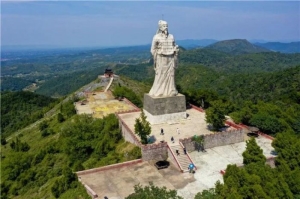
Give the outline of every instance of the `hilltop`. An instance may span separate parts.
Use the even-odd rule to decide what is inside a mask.
[[[131,48],[114,49],[84,52],[75,55],[46,57],[44,63],[42,57],[29,59],[24,63],[19,60],[6,62],[4,73],[9,78],[27,79],[29,81],[37,81],[36,93],[42,93],[49,96],[67,96],[58,100],[37,95],[29,95],[31,99],[46,102],[38,107],[33,106],[28,99],[28,93],[24,94],[8,93],[10,97],[2,96],[6,105],[15,101],[13,109],[8,109],[6,113],[10,116],[6,121],[7,128],[11,126],[10,122],[21,125],[15,128],[10,128],[6,145],[1,146],[1,172],[2,176],[1,193],[16,198],[52,198],[57,195],[67,199],[76,196],[87,197],[84,190],[71,173],[80,170],[140,158],[140,151],[132,145],[125,142],[118,132],[118,123],[116,118],[112,115],[102,119],[93,119],[89,117],[75,115],[73,104],[77,99],[72,96],[82,87],[80,92],[93,86],[86,83],[96,84],[101,82],[96,76],[103,74],[105,68],[113,69],[116,74],[120,75],[120,81],[114,83],[112,89],[118,88],[120,95],[135,99],[141,104],[143,94],[149,90],[153,81],[154,73],[152,63],[148,62],[149,58],[148,48],[140,47],[135,50]],[[299,101],[300,97],[299,74],[300,54],[286,54],[271,52],[265,52],[235,55],[231,53],[206,48],[181,51],[179,65],[176,72],[176,80],[179,92],[185,94],[187,101],[199,106],[203,103],[204,109],[219,105],[225,114],[229,115],[237,122],[257,126],[266,133],[274,135],[290,132],[300,135],[300,108]],[[38,113],[40,117],[23,125],[22,120],[30,110],[44,110]],[[94,89],[102,89],[102,86]],[[17,118],[15,114],[21,114]]]
[[[256,53],[263,52],[267,52],[271,51],[267,49],[250,43],[250,42],[244,39],[235,39],[231,40],[226,40],[217,42],[206,47],[204,48],[208,49],[212,49],[220,51],[235,55],[243,54]]]
[[[74,102],[78,101],[81,93],[95,89],[104,89],[98,88],[97,80],[60,100],[55,100],[51,98],[28,92],[7,92],[1,95],[1,102],[5,107],[5,116],[6,120],[1,120],[8,129],[11,125],[15,127],[6,133],[6,139],[1,134],[1,178],[1,198],[76,198],[87,199],[89,198],[83,186],[78,181],[76,175],[72,172],[136,159],[141,157],[140,149],[132,144],[127,142],[123,139],[119,129],[119,125],[117,117],[113,114],[108,115],[100,119],[93,118],[87,115],[76,115]],[[144,89],[136,83],[132,83],[125,80],[116,81],[113,86],[124,88],[123,82],[139,89]],[[133,97],[138,99],[131,89],[126,88],[126,97]],[[29,115],[37,113],[39,117],[34,120]],[[39,109],[44,110],[38,112],[34,109]],[[29,121],[25,118],[29,116]],[[18,117],[14,117],[17,113]],[[50,108],[50,103],[53,103]]]

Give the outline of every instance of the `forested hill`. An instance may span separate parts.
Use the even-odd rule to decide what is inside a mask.
[[[226,40],[217,42],[206,47],[204,48],[208,49],[212,49],[231,54],[235,55],[251,53],[267,52],[271,51],[267,49],[253,44],[252,44],[246,40],[242,39],[235,39],[231,40]]]
[[[1,135],[7,136],[13,132],[19,129],[23,128],[32,123],[43,117],[45,113],[51,109],[57,102],[55,99],[30,92],[25,92],[21,91],[19,92],[1,92]]]
[[[1,198],[60,198],[64,199],[75,198],[88,198],[87,194],[72,172],[136,159],[141,157],[140,149],[124,141],[118,129],[118,120],[113,114],[101,119],[96,119],[83,115],[75,115],[73,101],[63,102],[55,108],[51,115],[44,114],[59,101],[50,98],[27,92],[3,92],[1,96],[1,124],[2,132],[6,135],[16,131],[33,122],[38,122],[20,131],[10,135],[10,139],[3,141],[1,149],[1,173],[3,177],[1,184]],[[286,54],[270,52],[236,55],[210,49],[183,50],[180,54],[179,65],[175,73],[178,90],[186,96],[187,101],[199,106],[203,103],[205,109],[218,108],[221,114],[230,116],[234,121],[257,127],[265,133],[270,134],[279,138],[274,144],[282,146],[275,149],[283,155],[291,169],[280,161],[282,173],[277,174],[275,170],[268,170],[268,174],[262,170],[263,164],[247,170],[269,175],[280,176],[279,180],[267,185],[266,190],[276,190],[267,187],[284,186],[277,183],[286,181],[285,188],[288,184],[290,191],[295,197],[299,196],[298,178],[299,174],[299,141],[295,142],[299,138],[300,132],[300,54]],[[142,87],[140,83],[145,87],[133,89],[142,93],[152,85],[154,76],[153,64],[144,62],[148,55],[144,54],[135,55],[136,51],[126,55],[112,51],[109,56],[99,53],[94,56],[74,57],[68,62],[61,64],[45,64],[45,70],[51,69],[44,83],[40,82],[38,92],[52,96],[59,91],[59,95],[67,95],[95,79],[98,74],[102,74],[105,68],[109,67],[118,75],[123,75],[138,81],[139,83],[127,81],[121,78],[124,84],[116,86],[121,91],[135,97],[132,87]],[[7,77],[35,79],[44,72],[30,71],[30,64],[28,67],[29,73],[19,75],[18,70],[22,71],[22,64],[13,63],[16,68],[6,68]],[[254,178],[242,175],[245,180],[252,186]],[[257,178],[263,185],[270,181],[269,177],[261,181]],[[65,66],[70,70],[59,71]],[[227,193],[231,193],[229,189],[221,189]],[[228,168],[227,176],[232,173]],[[38,63],[34,69],[39,70]],[[276,189],[278,193],[282,193],[280,189]],[[253,193],[251,188],[247,193]],[[125,85],[130,88],[125,89]]]
[[[16,198],[24,198],[28,199],[39,198],[52,198],[69,199],[71,198],[90,199],[83,185],[78,181],[75,173],[72,172],[133,160],[141,157],[140,149],[132,144],[127,142],[123,139],[119,129],[117,118],[113,113],[101,119],[93,118],[87,115],[76,115],[76,111],[74,105],[74,99],[60,101],[59,105],[53,99],[28,92],[9,92],[1,94],[1,125],[2,129],[1,136],[1,151],[0,155],[1,161],[1,199]],[[53,102],[58,105],[45,114],[44,114],[50,107]],[[34,122],[36,122],[32,125],[28,125]],[[3,128],[5,131],[3,137]]]
[[[89,50],[68,54],[57,55],[42,57],[33,57],[26,59],[21,59],[2,61],[2,67],[1,90],[11,90],[15,91],[24,89],[34,91],[43,95],[59,97],[67,95],[95,79],[99,75],[103,74],[106,68],[110,68],[114,70],[116,74],[125,75],[130,78],[141,81],[151,82],[154,76],[153,65],[150,58],[151,56],[149,50],[150,46],[145,45],[143,46],[127,47],[93,50]],[[179,55],[179,69],[191,64],[202,65],[207,68],[215,70],[217,72],[229,74],[256,73],[278,71],[295,66],[300,64],[300,53],[288,54],[273,52],[250,53],[235,55],[209,48],[188,50],[181,48]],[[248,46],[252,44],[246,42]]]
[[[263,47],[273,51],[285,53],[300,53],[300,42],[280,43],[282,42],[269,42],[265,43],[255,43],[255,45]]]
[[[227,74],[219,73],[213,70],[200,65],[186,65],[177,70],[176,81],[183,91],[193,89],[208,89],[216,91],[220,95],[225,96],[233,101],[238,102],[245,100],[251,100],[252,102],[256,102],[260,100],[265,101],[272,101],[279,100],[296,103],[300,103],[300,65],[280,71],[269,73],[256,73],[248,74],[250,73],[238,74]]]
[[[276,71],[295,66],[300,64],[300,53],[291,54],[287,54],[272,52],[267,52],[246,54],[236,55],[231,55],[227,53],[214,50],[210,49],[195,49],[181,52],[180,57],[180,63],[185,64],[201,64],[207,67],[215,69],[216,71],[230,73],[246,73],[269,72]]]

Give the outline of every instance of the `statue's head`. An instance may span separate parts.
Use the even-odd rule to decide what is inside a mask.
[[[166,35],[168,31],[168,25],[166,21],[160,20],[159,20],[158,24],[159,28],[159,32],[164,32]]]

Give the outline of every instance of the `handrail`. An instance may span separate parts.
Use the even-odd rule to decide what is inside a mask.
[[[196,110],[201,112],[205,112],[205,110],[190,103],[189,105]]]
[[[171,153],[173,156],[177,164],[181,171],[182,173],[183,171],[183,169],[179,163],[177,159],[169,145],[167,143],[167,146],[171,152]]]
[[[194,166],[197,171],[197,168],[195,164],[190,157],[187,151],[186,150],[186,154],[189,159]],[[182,148],[185,148],[181,142],[179,140],[179,144],[180,144]]]

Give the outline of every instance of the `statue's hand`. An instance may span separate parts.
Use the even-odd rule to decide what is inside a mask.
[[[174,48],[174,52],[177,57],[179,50],[179,46],[177,44]]]

